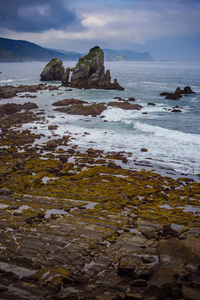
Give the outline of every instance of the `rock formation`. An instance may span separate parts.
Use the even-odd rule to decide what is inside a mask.
[[[60,81],[63,77],[65,73],[65,70],[62,61],[56,58],[53,58],[45,67],[40,76],[41,76],[41,81],[47,81],[58,80]]]
[[[89,89],[93,88],[98,89],[109,89],[124,90],[124,88],[118,84],[117,79],[114,79],[114,83],[111,83],[110,69],[105,72],[104,61],[104,55],[103,50],[96,46],[91,49],[87,55],[80,57],[76,67],[72,69],[68,68],[67,69],[62,81],[63,86],[70,86],[76,88],[82,88]],[[70,71],[72,71],[71,82],[69,82]]]
[[[166,99],[176,100],[182,97],[182,94],[186,95],[196,93],[194,92],[193,92],[190,86],[186,86],[185,88],[184,86],[184,90],[181,90],[180,87],[177,87],[174,93],[168,92],[164,92],[159,95],[163,96],[167,96],[164,98]]]
[[[104,103],[94,103],[90,104],[87,102],[82,100],[70,99],[63,99],[65,100],[58,101],[52,104],[54,106],[58,106],[58,108],[54,109],[57,111],[75,115],[80,115],[89,116],[87,115],[97,116],[99,115],[109,107],[109,106],[126,110],[141,110],[142,106],[138,104],[132,104],[126,101],[120,102],[109,102],[108,104]],[[87,104],[89,105],[84,105]]]

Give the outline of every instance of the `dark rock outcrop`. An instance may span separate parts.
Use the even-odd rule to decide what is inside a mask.
[[[180,93],[183,94],[192,94],[196,92],[193,92],[190,86],[188,86],[184,87],[184,90],[182,90],[180,88]]]
[[[159,95],[164,96],[165,96],[165,100],[166,99],[176,100],[182,97],[182,94],[186,95],[196,93],[194,92],[193,92],[190,86],[186,86],[182,91],[180,88],[181,87],[177,87],[174,93],[168,92],[164,92]]]
[[[138,104],[132,104],[126,101],[122,102],[109,102],[108,104],[104,103],[96,103],[90,104],[87,102],[81,100],[69,99],[63,99],[65,100],[58,101],[52,104],[59,107],[54,110],[61,112],[64,112],[69,114],[78,115],[82,115],[89,116],[87,115],[97,116],[99,115],[110,106],[126,110],[139,110],[143,107],[142,106]],[[89,104],[87,105],[84,104]]]
[[[0,106],[0,115],[4,115],[4,114],[8,115],[12,115],[22,110],[23,109],[25,110],[36,109],[38,108],[37,104],[29,102],[25,103],[23,105],[14,103],[10,103],[4,104]]]
[[[111,83],[110,69],[105,72],[104,61],[104,54],[102,49],[97,46],[91,49],[87,55],[80,57],[78,62],[73,70],[71,69],[68,68],[62,80],[62,84],[65,86],[70,86],[76,88],[82,88],[89,89],[93,88],[98,89],[105,89],[124,90],[124,88],[118,84],[117,79],[114,79],[114,83]],[[72,70],[71,81],[69,83],[69,74],[71,70]]]
[[[142,106],[138,104],[132,104],[126,101],[121,102],[113,101],[114,102],[110,102],[109,101],[108,106],[110,106],[123,109],[126,110],[141,110]]]
[[[56,106],[67,106],[77,104],[87,104],[88,102],[82,100],[70,99],[63,99],[65,100],[61,100],[56,102],[51,105]]]
[[[74,115],[82,115],[86,116],[90,115],[95,116],[100,115],[105,109],[106,111],[106,105],[103,103],[99,103],[97,104],[88,105],[78,104],[74,104],[74,105],[57,108],[54,110],[61,112],[63,112]]]
[[[38,91],[49,90],[53,91],[54,90],[58,90],[59,87],[50,85],[43,84],[40,84],[36,85],[25,85],[13,86],[9,85],[1,86],[0,89],[0,99],[10,99],[16,96],[18,96],[18,93],[35,93]],[[24,97],[29,98],[27,97],[33,98],[37,97],[29,94],[26,95],[21,96],[19,97]]]
[[[45,67],[40,76],[41,76],[41,81],[46,81],[59,80],[59,81],[63,78],[65,71],[62,61],[56,58],[53,58]]]
[[[179,109],[174,109],[170,112],[173,112],[178,113],[182,111]]]
[[[8,99],[13,97],[16,96],[16,92],[10,92],[10,93],[6,91],[4,91],[1,87],[0,90],[0,99]]]

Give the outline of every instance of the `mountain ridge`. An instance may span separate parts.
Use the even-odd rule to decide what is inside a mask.
[[[0,37],[0,62],[14,62],[37,61],[48,61],[55,57],[64,61],[78,61],[79,57],[84,55],[86,53],[80,53],[73,51],[68,51],[57,49],[53,49],[42,47],[34,43],[28,41],[22,40],[17,40],[5,38]],[[103,49],[104,53],[105,61],[153,61],[151,54],[147,52],[142,53],[131,50],[123,50]]]

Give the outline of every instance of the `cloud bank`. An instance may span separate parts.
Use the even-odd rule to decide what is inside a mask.
[[[4,29],[8,29],[12,31],[21,32],[40,33],[47,30],[55,29],[67,29],[68,26],[78,21],[77,14],[76,16],[75,10],[67,8],[67,2],[60,0],[61,1],[51,0],[14,0],[0,0],[0,28]]]
[[[147,47],[155,41],[159,46],[159,41],[169,40],[169,43],[177,37],[184,46],[184,41],[188,36],[192,36],[197,40],[200,36],[200,2],[197,0],[171,0],[167,1],[149,0],[104,0],[100,1],[94,0],[76,0],[72,1],[68,0],[1,0],[0,5],[0,35],[6,37],[20,39],[26,39],[44,46],[56,48],[63,48],[67,50],[78,50],[86,51],[90,46],[94,46],[97,42],[100,46],[120,49],[125,48],[151,50]]]

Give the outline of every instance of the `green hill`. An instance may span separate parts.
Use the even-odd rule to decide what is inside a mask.
[[[53,58],[57,58],[66,61],[78,61],[79,57],[85,55],[82,53],[78,53],[73,51],[69,52],[62,50],[44,48],[36,44],[26,41],[9,39],[0,37],[0,62],[12,62],[35,61],[45,61],[45,62],[49,61]],[[104,53],[105,61],[153,61],[151,54],[147,52],[143,53],[138,52],[130,50],[121,50],[103,49]]]
[[[44,48],[36,44],[27,41],[19,40],[8,39],[4,38],[0,38],[0,62],[10,62],[17,61],[15,62],[26,61],[48,61],[55,57],[64,61],[71,60],[76,60],[83,54],[81,54],[74,52],[69,52],[60,50],[56,50]]]
[[[4,38],[0,38],[0,48],[4,49],[5,51],[10,52],[16,55],[16,60],[14,61],[19,61],[19,57],[21,61],[46,61],[50,59],[51,59],[51,55],[41,47],[33,43],[27,42],[28,41],[16,40],[8,39]],[[0,61],[2,61],[2,57],[0,55]],[[6,61],[10,61],[8,56],[7,55],[8,60]]]
[[[22,62],[23,60],[20,56],[15,53],[2,48],[0,48],[0,62]]]

